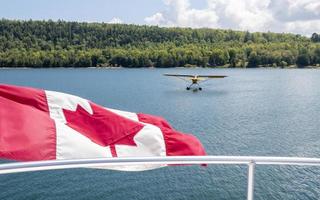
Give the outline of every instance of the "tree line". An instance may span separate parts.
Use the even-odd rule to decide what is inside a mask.
[[[187,67],[191,66],[212,67],[279,67],[296,66],[300,67],[320,65],[320,35],[315,32],[310,38],[296,34],[266,32],[262,33],[258,32],[254,33],[239,31],[215,29],[167,28],[152,26],[145,26],[121,24],[93,23],[57,21],[25,21],[1,19],[0,24],[0,67],[102,67],[107,66],[120,67]]]

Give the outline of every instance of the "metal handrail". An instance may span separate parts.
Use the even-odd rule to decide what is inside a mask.
[[[136,157],[114,158],[81,159],[67,160],[34,161],[30,162],[26,162],[10,163],[0,164],[0,174],[5,174],[21,172],[25,172],[47,170],[62,169],[86,167],[99,167],[129,165],[163,165],[186,164],[225,164],[248,165],[248,175],[247,198],[249,200],[254,200],[254,179],[255,165],[287,165],[320,166],[320,158],[287,157],[270,157],[248,156],[171,156],[169,157]]]

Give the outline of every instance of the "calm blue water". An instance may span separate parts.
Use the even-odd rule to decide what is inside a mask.
[[[1,69],[0,74],[0,83],[23,85],[70,93],[92,100],[107,107],[136,112],[141,112],[163,116],[178,130],[193,133],[201,140],[209,155],[235,155],[320,157],[320,70],[248,69],[244,70],[236,69],[10,69]],[[25,173],[6,175],[0,175],[0,199],[147,199],[246,199],[246,166],[237,166],[215,165],[210,167],[190,166],[171,167],[143,172],[119,172],[104,170],[86,169],[64,170]],[[320,167],[256,166],[255,199],[320,199]],[[186,84],[178,79],[162,76],[163,73],[221,74],[230,76],[225,79],[213,80],[205,83],[201,92],[185,91]]]

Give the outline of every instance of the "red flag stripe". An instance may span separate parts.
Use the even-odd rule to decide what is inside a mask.
[[[54,121],[50,118],[46,98],[44,91],[31,88],[20,87],[4,85],[0,85],[0,157],[2,158],[18,160],[49,160],[56,159],[56,133]]]
[[[139,113],[137,114],[139,121],[151,124],[156,126],[160,128],[163,134],[166,146],[166,155],[169,156],[178,156],[199,155],[206,155],[204,148],[201,143],[197,138],[192,135],[183,133],[181,133],[173,129],[166,120],[160,117],[146,114]]]

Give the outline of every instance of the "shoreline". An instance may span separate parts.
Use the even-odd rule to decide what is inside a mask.
[[[121,67],[106,66],[102,67],[0,67],[0,70],[5,69],[320,69],[320,66],[306,66],[302,67],[296,66],[276,67],[272,67],[268,66],[264,67],[263,66],[255,67],[227,67],[223,66],[213,67],[202,67],[198,66],[188,67]]]

